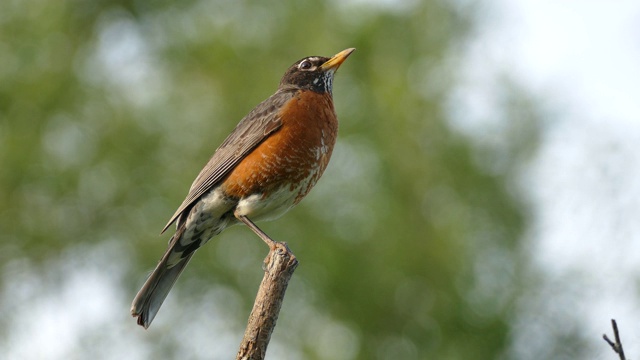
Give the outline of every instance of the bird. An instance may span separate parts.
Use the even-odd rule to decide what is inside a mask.
[[[259,104],[244,117],[217,149],[191,185],[187,196],[162,230],[161,235],[175,223],[177,228],[170,240],[166,251],[132,302],[131,315],[137,318],[137,323],[147,329],[153,321],[166,297],[184,269],[198,249],[229,226],[242,223],[248,227],[273,249],[277,243],[258,227],[254,222],[276,219],[300,202],[314,186],[328,165],[337,138],[338,122],[333,101],[333,82],[336,71],[355,49],[348,48],[331,57],[311,56],[300,59],[286,70],[275,93]]]

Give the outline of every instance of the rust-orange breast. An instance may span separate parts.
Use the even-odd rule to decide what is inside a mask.
[[[253,194],[262,193],[268,198],[270,192],[285,186],[289,186],[297,203],[310,191],[324,171],[329,161],[336,140],[338,124],[331,95],[327,93],[323,94],[307,91],[300,91],[279,112],[282,122],[282,126],[247,155],[232,171],[224,182],[225,192],[230,196],[240,198]]]

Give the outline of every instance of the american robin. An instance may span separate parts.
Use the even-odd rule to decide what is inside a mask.
[[[148,328],[168,293],[196,250],[227,227],[242,222],[250,228],[273,249],[275,242],[255,225],[254,221],[276,219],[302,200],[320,178],[328,163],[336,140],[338,124],[332,97],[332,84],[335,72],[355,49],[349,48],[330,58],[318,56],[306,57],[296,62],[285,72],[275,93],[257,106],[242,120],[218,148],[194,181],[186,198],[164,228],[162,234],[176,221],[176,229],[162,258],[133,301],[131,311],[140,326]]]

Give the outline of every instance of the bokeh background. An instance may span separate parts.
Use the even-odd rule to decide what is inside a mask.
[[[349,46],[358,48],[336,75],[334,97],[341,124],[339,141],[326,174],[305,201],[278,221],[261,224],[272,237],[288,243],[301,262],[290,285],[267,355],[273,359],[617,359],[601,337],[616,317],[629,357],[640,357],[640,221],[640,5],[635,1],[443,1],[427,0],[327,1],[149,1],[4,0],[0,19],[0,358],[12,359],[233,359],[261,277],[266,247],[250,230],[239,226],[229,229],[197,253],[148,332],[137,326],[129,314],[130,301],[166,247],[167,236],[157,234],[186,195],[189,185],[217,146],[248,111],[273,92],[288,65],[307,55],[332,55]]]

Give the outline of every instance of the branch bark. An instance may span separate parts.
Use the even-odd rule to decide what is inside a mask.
[[[613,319],[611,320],[614,333],[615,342],[611,341],[606,334],[603,334],[603,338],[619,356],[620,360],[626,360],[626,359],[623,348],[618,329],[616,321]]]
[[[258,292],[236,359],[241,360],[263,360],[265,356],[267,347],[272,333],[275,327],[288,284],[298,264],[297,260],[285,243],[276,242],[275,247],[271,249],[264,261],[264,268],[265,273]]]

